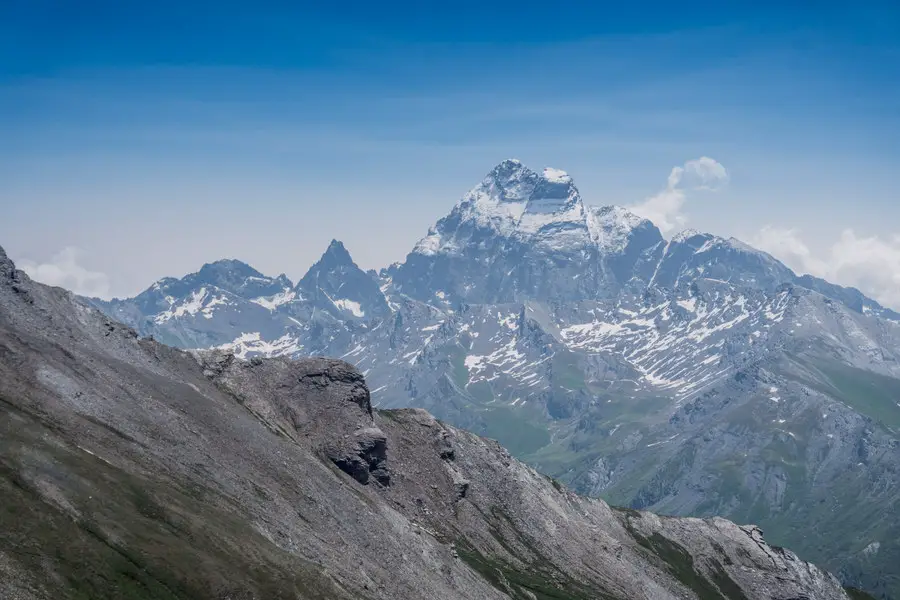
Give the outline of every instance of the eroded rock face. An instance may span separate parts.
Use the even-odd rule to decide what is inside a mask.
[[[325,358],[296,361],[286,359],[269,361],[258,359],[247,361],[236,360],[233,354],[217,351],[195,353],[205,375],[218,385],[239,397],[245,406],[268,423],[299,441],[320,440],[317,445],[318,452],[360,483],[367,484],[372,479],[383,485],[389,485],[390,479],[387,463],[387,437],[374,424],[369,391],[361,374],[347,363]]]
[[[15,267],[11,260],[8,257],[2,247],[0,247],[0,278],[6,279],[10,279],[12,275],[15,271]]]
[[[363,484],[369,483],[370,477],[382,485],[390,485],[390,476],[387,466],[387,438],[383,431],[376,427],[366,427],[355,432],[351,438],[344,443],[327,449],[326,454],[330,460],[342,470],[358,481]]]

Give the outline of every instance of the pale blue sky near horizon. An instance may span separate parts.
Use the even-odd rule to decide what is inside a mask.
[[[62,3],[40,0],[3,4],[0,18],[0,243],[14,259],[57,283],[106,295],[132,295],[164,275],[180,276],[218,258],[238,257],[266,273],[300,277],[333,238],[341,239],[364,269],[402,260],[415,241],[497,162],[514,156],[536,169],[550,165],[570,172],[588,204],[638,205],[665,190],[670,169],[706,155],[728,169],[728,185],[716,193],[685,190],[679,215],[687,226],[756,243],[800,270],[858,287],[886,303],[900,307],[900,200],[896,180],[900,159],[900,10],[888,3],[807,10],[801,4],[693,5],[684,8],[649,2],[621,14],[591,3],[561,9],[529,2],[427,7],[402,2],[378,7],[350,2],[338,12],[324,7],[255,8],[228,2],[131,8],[108,2],[85,2],[76,10]]]

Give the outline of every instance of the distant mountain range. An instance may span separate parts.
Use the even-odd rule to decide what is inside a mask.
[[[768,545],[759,528],[721,519],[674,518],[610,506],[599,499],[578,496],[559,482],[512,458],[499,444],[440,422],[421,409],[377,410],[371,406],[369,389],[359,371],[344,361],[324,358],[238,360],[226,351],[179,350],[152,340],[84,305],[69,292],[33,282],[0,250],[0,598],[7,600],[271,600],[769,600],[773,599],[872,600],[871,595],[843,586],[837,578],[786,549]],[[218,282],[247,290],[251,287],[225,276]]]
[[[181,279],[162,279],[134,298],[110,301],[84,300],[144,335],[183,348],[222,348],[241,357],[326,355],[350,361],[365,373],[376,407],[424,407],[442,419],[499,440],[517,456],[584,492],[627,506],[680,515],[720,515],[763,526],[768,537],[841,574],[845,583],[900,597],[900,316],[857,291],[793,272],[778,260],[737,240],[687,230],[666,241],[656,226],[623,208],[586,206],[569,175],[552,168],[536,173],[513,159],[499,164],[419,241],[404,261],[376,272],[361,270],[337,240],[295,285],[286,276],[270,277],[237,260],[218,260]]]

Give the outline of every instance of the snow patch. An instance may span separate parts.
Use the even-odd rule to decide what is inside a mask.
[[[360,303],[349,299],[338,299],[336,300],[332,300],[333,304],[340,309],[351,313],[356,317],[364,317],[365,313],[362,309]]]
[[[555,183],[566,183],[571,182],[571,177],[564,171],[557,169],[548,167],[543,169],[543,177],[548,181]]]
[[[690,312],[695,312],[697,303],[696,298],[690,298],[686,300],[678,300],[677,304],[686,310]]]
[[[286,288],[281,292],[271,296],[267,296],[251,299],[252,302],[265,308],[270,311],[274,311],[279,307],[292,301],[297,297],[296,293],[288,288]]]
[[[232,342],[216,347],[220,349],[232,352],[238,359],[245,359],[251,355],[268,357],[291,356],[301,351],[303,347],[299,340],[287,334],[271,342],[262,339],[260,332],[251,332],[242,334]]]
[[[177,300],[168,295],[165,299],[170,305],[170,309],[157,314],[154,318],[154,322],[158,324],[162,324],[172,319],[201,314],[207,319],[212,319],[215,306],[228,305],[230,304],[224,295],[217,296],[208,291],[206,287],[201,287],[200,289],[190,294],[191,295],[179,304],[177,304]]]

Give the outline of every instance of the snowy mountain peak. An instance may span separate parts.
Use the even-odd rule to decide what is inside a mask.
[[[556,183],[567,183],[571,182],[571,177],[564,171],[555,168],[545,167],[543,171],[543,176],[545,180]]]
[[[492,169],[479,185],[469,192],[464,199],[477,195],[485,195],[493,201],[503,203],[517,203],[526,202],[532,193],[538,180],[539,176],[519,161],[514,159],[509,159],[502,162]]]
[[[564,171],[548,167],[540,174],[533,171],[516,159],[507,159],[491,170],[484,180],[464,197],[461,204],[471,201],[483,206],[495,203],[517,204],[517,207],[509,207],[509,216],[519,219],[524,212],[548,213],[568,209],[574,202],[580,202],[580,198],[570,176]]]
[[[440,220],[414,248],[413,253],[428,255],[444,252],[455,252],[486,231],[508,238],[526,238],[546,241],[561,232],[569,238],[573,229],[579,230],[582,244],[587,238],[586,213],[579,193],[570,176],[561,170],[546,167],[540,175],[514,159],[508,159],[493,168],[478,186],[469,191],[446,217]]]
[[[168,286],[179,281],[177,278],[171,277],[163,277],[155,282],[148,290],[152,291],[156,291],[164,289]]]
[[[350,265],[354,264],[353,260],[349,252],[341,241],[333,239],[330,243],[319,262],[326,262],[330,264],[337,264]]]
[[[644,246],[648,247],[663,240],[659,231],[650,221],[635,214],[623,207],[617,206],[605,206],[603,207],[588,207],[587,212],[587,222],[592,241],[605,253],[613,253],[622,251],[627,245],[634,231],[639,229],[646,230],[647,239]]]
[[[374,276],[361,270],[342,243],[333,239],[322,256],[308,271],[295,287],[294,291],[297,295],[309,302],[309,306],[333,315],[337,318],[344,319],[348,318],[359,319],[386,314],[391,312]],[[308,318],[301,308],[298,315]]]
[[[371,279],[355,262],[343,243],[337,240],[332,240],[327,248],[318,261],[312,265],[304,276],[297,284],[297,288],[313,289],[321,284],[323,278],[336,276],[340,277],[351,275],[354,279],[358,277],[362,278]]]
[[[674,235],[671,240],[672,243],[683,243],[688,240],[695,237],[704,235],[696,229],[689,228],[679,232]]]
[[[266,278],[263,274],[244,262],[234,259],[224,259],[210,263],[204,264],[197,274],[198,279],[205,283],[210,283],[218,285],[222,281],[233,283],[241,282],[249,278]]]
[[[570,176],[563,171],[551,168],[545,168],[542,174],[537,181],[525,209],[526,214],[556,214],[576,210],[579,216],[584,214],[580,195]]]
[[[644,224],[653,224],[648,220],[639,216],[628,209],[624,207],[613,205],[598,207],[590,207],[589,210],[594,219],[598,219],[606,222],[619,224],[624,227],[632,229]]]
[[[515,158],[511,158],[504,160],[498,164],[491,170],[490,174],[502,177],[504,173],[511,173],[522,170],[528,170],[520,160]]]
[[[278,294],[294,285],[284,274],[276,278],[267,277],[246,263],[233,259],[225,259],[205,264],[196,272],[187,275],[180,279],[169,277],[161,278],[134,299],[144,312],[175,317],[196,313],[199,308],[184,309],[181,313],[176,310],[178,306],[193,307],[205,307],[211,309],[203,314],[207,319],[212,317],[211,307],[227,304],[223,299],[227,296],[234,296],[248,300]],[[212,303],[204,306],[204,299]]]
[[[697,255],[698,254],[711,251],[715,249],[725,249],[729,251],[735,251],[748,254],[758,255],[768,261],[777,262],[775,258],[768,254],[757,249],[734,237],[725,238],[708,233],[702,233],[694,229],[689,229],[676,234],[672,239],[672,243],[683,244],[693,249]]]
[[[338,240],[333,239],[317,262],[312,265],[301,280],[296,285],[296,289],[314,289],[317,285],[317,281],[326,274],[355,272],[364,273],[354,261],[344,244]]]
[[[293,287],[293,282],[288,278],[286,274],[282,273],[276,277],[274,281],[280,285],[288,288]]]

